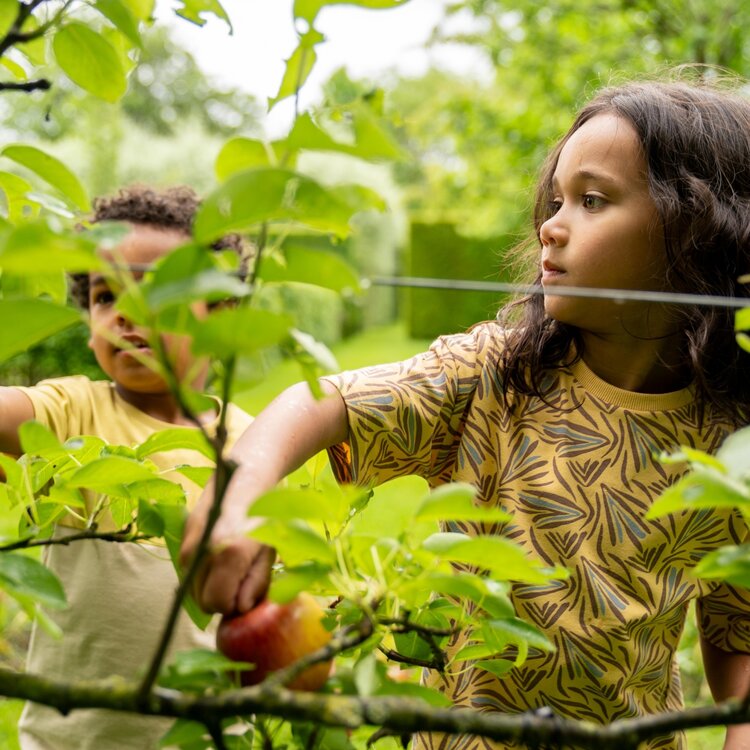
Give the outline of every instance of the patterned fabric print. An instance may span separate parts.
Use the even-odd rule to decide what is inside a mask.
[[[512,514],[512,522],[481,531],[503,534],[549,565],[567,566],[571,578],[541,586],[513,584],[512,598],[518,614],[543,630],[556,646],[555,653],[532,652],[525,664],[502,679],[483,671],[470,669],[445,676],[429,675],[425,682],[446,692],[457,705],[481,710],[516,713],[548,706],[560,715],[600,722],[679,708],[682,702],[675,654],[690,599],[700,599],[700,623],[704,633],[716,646],[750,652],[750,596],[725,585],[696,581],[689,571],[702,556],[722,545],[741,542],[747,531],[738,514],[722,511],[683,512],[652,521],[644,517],[651,504],[685,469],[660,463],[654,456],[682,445],[715,452],[727,432],[724,426],[710,421],[700,430],[690,389],[668,394],[638,394],[618,389],[597,378],[582,362],[548,376],[544,399],[516,396],[513,410],[505,408],[500,385],[501,329],[489,322],[467,334],[439,339],[428,352],[409,361],[345,373],[331,380],[346,399],[351,441],[329,451],[339,480],[374,483],[416,472],[435,486],[448,481],[469,481],[478,488],[479,502],[501,506]],[[415,747],[446,750],[523,747],[516,742],[492,743],[476,737],[418,736]],[[664,737],[642,745],[650,750],[674,750],[683,746],[681,737]],[[455,653],[465,639],[459,635],[449,649]],[[479,530],[464,524],[468,534]]]

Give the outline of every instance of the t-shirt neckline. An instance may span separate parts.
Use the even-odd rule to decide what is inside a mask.
[[[694,389],[690,386],[668,393],[646,393],[631,391],[612,385],[598,376],[588,367],[581,357],[569,368],[572,375],[583,387],[590,394],[610,404],[627,409],[642,411],[664,411],[679,408],[695,401]]]

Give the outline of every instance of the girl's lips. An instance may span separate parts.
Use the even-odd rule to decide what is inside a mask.
[[[542,264],[542,282],[550,281],[561,277],[566,272],[545,260]]]

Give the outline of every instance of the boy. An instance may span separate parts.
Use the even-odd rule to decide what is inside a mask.
[[[64,634],[60,641],[33,627],[26,669],[53,678],[95,679],[116,675],[135,680],[153,655],[178,581],[165,548],[154,544],[121,544],[89,540],[45,547],[44,561],[62,580],[70,606],[54,618]],[[96,272],[75,277],[73,294],[90,313],[90,347],[110,381],[92,382],[81,375],[45,381],[32,388],[0,388],[0,451],[19,454],[18,426],[33,418],[51,429],[61,441],[76,435],[95,435],[112,444],[137,445],[154,432],[176,426],[194,426],[182,412],[162,377],[143,364],[143,355],[149,356],[148,332],[133,324],[115,308],[117,293],[106,276]],[[127,222],[131,228],[113,254],[117,261],[136,268],[146,267],[190,240],[192,223],[199,201],[188,187],[157,192],[140,186],[121,191],[115,198],[95,202],[94,222],[109,220]],[[158,740],[170,726],[172,720],[99,710],[80,710],[65,716],[38,704],[28,703],[19,724],[22,750],[112,750],[156,748]],[[195,360],[184,336],[162,336],[178,379],[190,378],[193,389],[204,389],[209,362]],[[208,459],[194,451],[180,450],[152,456],[154,462],[185,489],[190,508],[200,489],[172,468],[181,464],[206,465]],[[198,630],[183,613],[171,643],[174,650],[213,646],[213,635]],[[250,417],[230,403],[227,418],[230,444],[249,425]],[[111,515],[97,516],[97,529],[102,532],[119,530]],[[220,405],[199,417],[208,430],[217,422]],[[72,516],[58,525],[58,536],[82,525]],[[239,238],[228,238],[222,243],[239,249]]]

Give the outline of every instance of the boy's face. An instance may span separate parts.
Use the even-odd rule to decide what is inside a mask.
[[[109,278],[99,273],[91,273],[89,294],[90,334],[89,344],[102,370],[111,378],[122,394],[165,395],[169,390],[164,378],[145,364],[135,353],[151,358],[155,355],[148,343],[149,330],[135,325],[114,307],[120,290]],[[160,258],[189,241],[190,237],[178,230],[158,228],[142,224],[133,224],[131,230],[111,255],[113,262],[133,266],[150,266]],[[182,381],[196,363],[191,353],[189,340],[183,336],[163,334],[162,338],[177,378]],[[196,377],[191,384],[200,389],[206,369],[205,365],[197,369]],[[201,310],[193,310],[199,315],[206,310],[204,304]],[[127,342],[130,348],[124,348],[121,341]],[[137,279],[142,273],[133,273]]]

